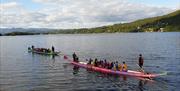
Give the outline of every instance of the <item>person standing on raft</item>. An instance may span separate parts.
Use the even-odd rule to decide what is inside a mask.
[[[76,56],[75,51],[72,56],[73,56],[73,61],[75,61],[75,63],[78,59],[77,54]]]
[[[55,49],[53,45],[51,49],[54,54],[55,50]]]
[[[139,66],[141,71],[143,71],[142,67],[143,67],[144,60],[141,53],[140,55],[139,53]]]

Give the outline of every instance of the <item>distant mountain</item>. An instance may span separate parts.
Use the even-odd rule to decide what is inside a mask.
[[[44,33],[52,31],[54,29],[40,28],[0,28],[0,34],[3,34],[15,32],[21,32],[34,33]]]
[[[169,32],[176,31],[180,32],[180,10],[178,10],[174,12],[166,15],[155,17],[138,20],[130,23],[117,24],[106,26],[99,27],[93,28],[74,29],[68,30],[69,31],[65,30],[56,30],[56,33],[106,33],[123,32]]]

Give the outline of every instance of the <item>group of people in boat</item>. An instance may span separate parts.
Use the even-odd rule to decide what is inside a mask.
[[[51,49],[47,48],[35,48],[33,44],[30,49],[30,47],[28,47],[28,51],[29,50],[40,52],[49,53],[53,52],[54,54],[55,50],[54,46],[51,47]]]
[[[105,69],[110,69],[118,71],[122,71],[126,72],[128,68],[127,69],[127,65],[124,61],[122,64],[118,63],[118,61],[114,62],[110,62],[105,59],[106,60],[98,60],[96,57],[94,60],[91,58],[89,60],[87,59],[85,60],[89,62],[87,64],[87,65],[91,65],[96,67],[107,68]],[[73,61],[75,62],[79,62],[77,55],[76,56],[75,51],[72,56],[73,56]]]
[[[110,62],[105,59],[103,60],[99,60],[96,58],[93,60],[91,57],[90,59],[86,59],[86,61],[88,61],[87,65],[91,65],[97,67],[106,68],[107,69],[111,69],[116,71],[120,71],[127,72],[128,68],[127,64],[123,61],[122,65],[121,63],[118,63],[118,61],[114,62]],[[144,71],[142,69],[144,61],[142,55],[143,54],[139,54],[139,61],[140,71]],[[73,56],[73,61],[75,62],[79,62],[79,59],[75,53],[75,51],[72,56]]]
[[[124,61],[122,64],[118,63],[118,61],[114,62],[110,62],[105,59],[103,60],[98,60],[96,57],[93,61],[90,57],[89,61],[87,58],[86,60],[88,61],[88,65],[92,65],[98,67],[109,69],[112,69],[118,71],[125,71],[126,73],[127,69],[127,65]]]

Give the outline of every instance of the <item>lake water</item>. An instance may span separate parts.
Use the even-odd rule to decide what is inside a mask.
[[[0,91],[43,91],[47,90],[56,91],[92,91],[96,90],[101,91],[120,91],[118,90],[127,91],[131,90],[136,91],[178,91],[180,87],[180,34],[178,31],[173,33],[129,33],[107,34],[70,34],[48,35],[17,36],[1,36],[0,39]],[[53,45],[57,51],[61,51],[65,54],[70,55],[75,51],[80,58],[80,60],[85,61],[86,58],[90,58],[106,59],[112,61],[119,61],[121,64],[124,60],[128,65],[129,69],[138,70],[137,62],[138,56],[140,53],[143,55],[145,63],[144,64],[144,69],[149,72],[158,73],[167,72],[167,75],[161,76],[153,79],[153,81],[149,81],[137,78],[131,77],[126,77],[106,75],[101,73],[86,71],[88,70],[80,68],[77,70],[73,70],[74,66],[65,61],[62,56],[58,56],[54,57],[28,53],[27,48],[32,45],[36,47],[42,47],[49,48]]]

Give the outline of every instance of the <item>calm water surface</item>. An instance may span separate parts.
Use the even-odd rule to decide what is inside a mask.
[[[103,91],[118,91],[120,90],[127,91],[131,90],[136,91],[178,91],[180,87],[180,35],[179,31],[174,33],[130,33],[108,34],[72,34],[62,35],[64,34],[56,35],[44,35],[22,36],[1,36],[0,39],[0,91],[43,91],[47,90],[56,91],[84,91],[82,90],[90,91],[94,90]],[[90,58],[106,59],[112,61],[120,61],[118,62],[126,61],[129,69],[138,69],[137,62],[138,57],[139,53],[142,53],[145,60],[144,69],[149,72],[159,73],[164,72],[168,72],[167,75],[155,78],[153,81],[147,81],[142,79],[138,79],[133,77],[127,77],[115,76],[107,75],[95,72],[91,72],[81,68],[73,70],[74,66],[65,61],[62,56],[55,56],[57,57],[39,55],[30,53],[29,54],[26,47],[33,45],[36,47],[42,47],[49,48],[53,45],[57,51],[61,51],[65,54],[71,55],[75,51],[83,62],[86,58]]]

